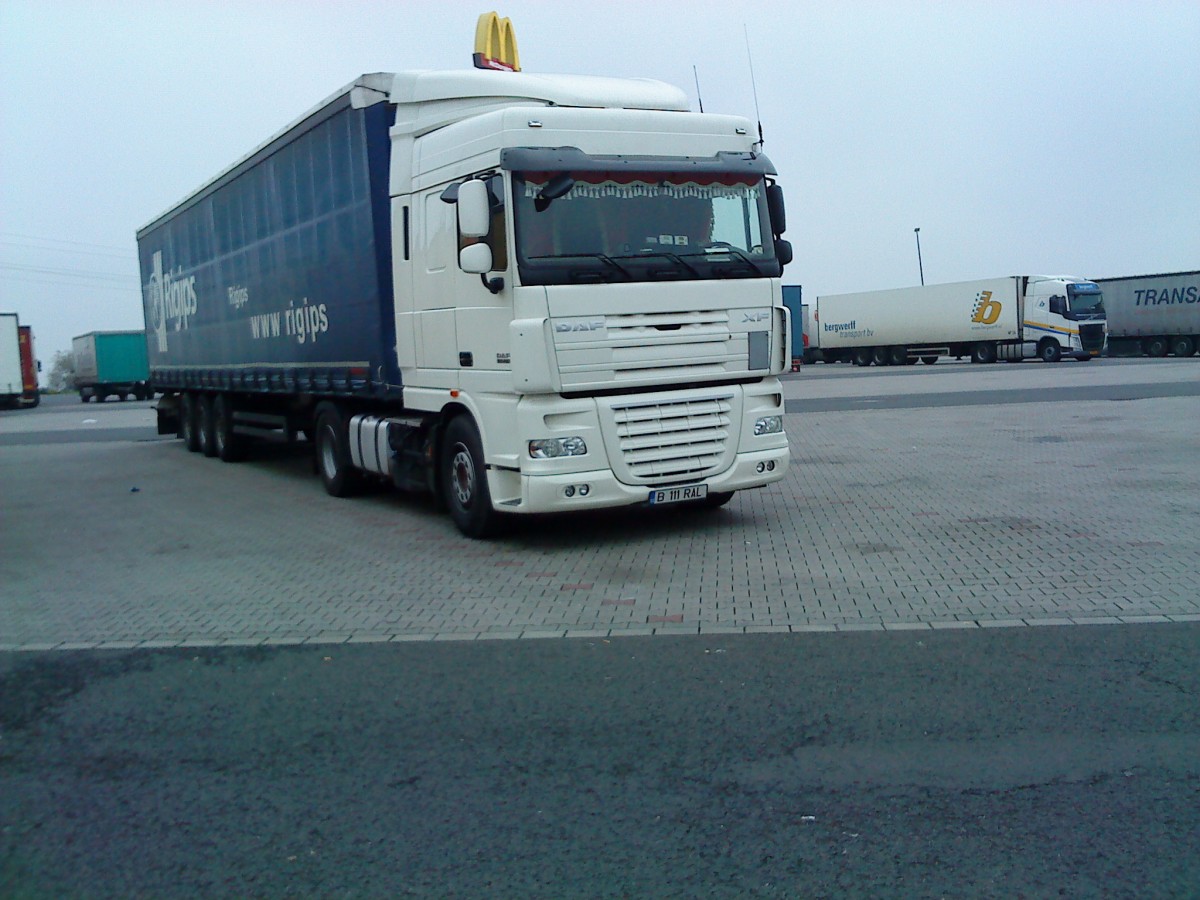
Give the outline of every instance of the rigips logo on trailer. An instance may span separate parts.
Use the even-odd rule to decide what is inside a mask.
[[[190,317],[195,315],[197,310],[197,298],[195,290],[195,276],[181,277],[182,269],[177,269],[174,275],[163,270],[162,251],[156,251],[153,256],[153,268],[148,287],[151,324],[156,334],[158,352],[166,352],[168,348],[167,335],[169,322],[172,330],[177,332],[188,329]]]

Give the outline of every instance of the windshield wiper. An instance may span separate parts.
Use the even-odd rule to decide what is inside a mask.
[[[618,271],[627,279],[632,279],[631,272],[613,258],[602,253],[565,253],[561,254],[552,254],[527,257],[530,261],[581,259],[596,259]]]
[[[620,257],[623,259],[644,259],[659,256],[669,260],[675,263],[681,268],[685,270],[693,276],[699,278],[700,274],[698,270],[690,264],[679,255],[674,252],[651,248],[633,255]]]
[[[764,270],[747,254],[739,248],[724,242],[720,242],[704,248],[705,255],[714,255],[720,253],[724,253],[737,258],[740,261],[748,265],[760,276],[764,274]]]

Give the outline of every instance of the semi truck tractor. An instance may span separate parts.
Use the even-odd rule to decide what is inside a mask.
[[[1106,331],[1101,289],[1089,280],[1064,276],[1011,276],[991,279],[850,294],[817,296],[811,305],[808,359],[853,362],[859,366],[935,363],[940,356],[968,357],[977,364],[1037,357],[1052,363],[1066,356],[1085,362],[1102,353]]]
[[[791,259],[780,187],[748,119],[690,111],[684,92],[660,82],[520,72],[510,22],[482,16],[476,38],[475,69],[368,74],[357,78],[137,232],[152,381],[165,394],[157,406],[160,433],[178,433],[189,449],[230,462],[243,457],[254,439],[312,439],[317,471],[329,495],[346,496],[371,479],[440,497],[464,535],[493,534],[511,515],[678,503],[715,508],[740,491],[780,480],[789,462],[780,374],[790,362],[789,325],[779,286],[783,267]]]
[[[75,370],[74,381],[82,403],[94,399],[102,403],[108,396],[115,396],[123,402],[131,396],[138,400],[150,399],[155,394],[150,382],[146,333],[142,331],[108,331],[87,333],[73,338],[72,349]]]
[[[1112,355],[1146,355],[1152,357],[1163,357],[1169,354],[1179,357],[1192,356],[1200,345],[1200,270],[1165,274],[1096,279],[1103,292],[1104,304],[1108,319],[1109,351]]]

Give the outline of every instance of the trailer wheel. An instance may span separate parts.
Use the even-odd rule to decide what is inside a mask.
[[[855,366],[864,367],[870,366],[873,358],[873,354],[871,348],[858,348],[854,350],[853,362]]]
[[[1161,358],[1167,355],[1169,348],[1168,343],[1165,337],[1158,336],[1147,338],[1143,343],[1143,350],[1148,356],[1156,358]]]
[[[183,393],[180,398],[180,412],[179,417],[180,425],[179,436],[183,439],[186,449],[191,452],[196,452],[200,450],[198,421],[197,398],[193,393]]]
[[[895,366],[908,365],[908,352],[906,347],[902,346],[893,346],[888,349],[889,364]]]
[[[997,351],[994,343],[984,341],[975,344],[972,349],[971,361],[974,363],[983,364],[995,363],[997,356]]]
[[[937,363],[938,357],[935,355],[925,355],[920,358],[922,363],[926,365],[933,365]]]
[[[441,461],[441,477],[444,500],[456,525],[464,535],[474,538],[484,538],[495,532],[499,517],[492,507],[480,437],[476,427],[468,415],[460,415],[450,421],[446,429],[442,444]]]
[[[351,496],[357,492],[362,483],[361,474],[352,466],[344,418],[338,407],[332,403],[322,403],[317,409],[314,439],[317,471],[328,494],[338,498]]]
[[[233,403],[227,394],[219,394],[213,402],[213,436],[216,456],[224,462],[237,462],[245,457],[245,439],[233,431]]]
[[[1192,339],[1187,336],[1178,336],[1171,341],[1171,351],[1173,355],[1179,358],[1184,358],[1192,356],[1195,351],[1195,345]]]
[[[205,457],[213,458],[217,455],[215,436],[213,401],[212,396],[205,394],[198,397],[197,410],[197,435],[199,450]]]
[[[885,347],[876,347],[872,349],[872,360],[876,366],[886,366],[891,364],[891,360],[889,348]]]

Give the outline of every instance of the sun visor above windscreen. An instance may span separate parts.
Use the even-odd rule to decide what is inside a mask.
[[[759,153],[739,152],[720,152],[712,157],[685,157],[610,155],[590,155],[575,147],[544,148],[528,147],[510,147],[501,150],[501,167],[506,170],[524,172],[619,172],[642,173],[667,172],[677,174],[693,173],[705,175],[752,175],[758,177],[777,174],[775,168],[767,156]]]

